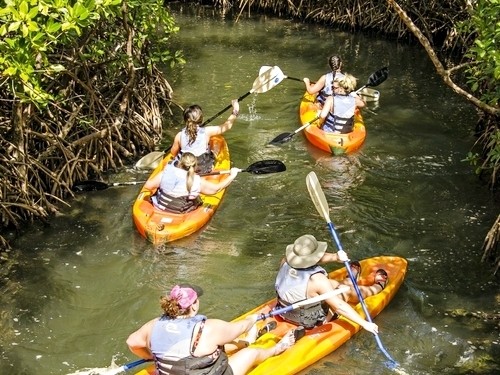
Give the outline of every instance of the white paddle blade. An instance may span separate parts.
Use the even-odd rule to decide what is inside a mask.
[[[325,196],[322,190],[318,179],[315,172],[310,172],[306,178],[306,184],[311,198],[319,214],[325,219],[327,223],[331,222],[329,215],[329,207]]]
[[[165,156],[165,153],[160,151],[156,152],[157,151],[149,153],[136,162],[135,167],[135,168],[142,169],[155,169],[162,160],[162,157]]]
[[[334,290],[317,296],[303,301],[298,302],[292,305],[294,309],[300,307],[316,303],[327,299],[332,297],[349,291],[350,287],[346,285],[343,285],[338,288]]]
[[[259,75],[263,74],[264,73],[270,69],[272,69],[272,66],[261,66],[261,68],[259,70]]]
[[[252,93],[263,93],[268,91],[273,88],[286,78],[280,68],[276,66],[272,67],[269,67],[269,69],[263,71],[256,79],[253,84],[253,88],[249,91]]]

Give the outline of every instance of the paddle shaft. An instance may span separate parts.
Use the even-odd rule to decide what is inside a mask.
[[[359,288],[350,267],[349,261],[345,261],[344,264],[347,270],[349,277],[352,282],[357,295],[365,315],[367,320],[370,322],[373,322],[366,305],[364,301]],[[343,251],[343,249],[335,229],[331,221],[327,223],[331,234],[335,241],[339,251]],[[378,334],[375,334],[375,339],[379,348],[382,352],[391,362],[396,363],[396,361],[392,358],[383,345]]]
[[[314,172],[310,172],[307,177],[306,183],[313,202],[320,215],[326,220],[329,229],[339,251],[344,251],[339,238],[329,216],[329,209],[327,201],[323,191],[322,190],[316,175]],[[350,267],[349,261],[345,261],[344,264],[357,295],[365,315],[367,321],[373,323],[373,321],[366,306],[359,288]],[[374,334],[377,344],[377,345],[382,352],[391,362],[396,363],[396,361],[392,358],[384,347],[378,335],[379,334]]]
[[[270,312],[266,314],[261,314],[257,320],[264,320],[271,317],[285,313],[298,308],[304,306],[320,302],[327,299],[345,292],[349,291],[349,286],[345,285],[334,290],[317,296],[303,301],[298,302],[288,306],[282,307],[284,308],[275,309]]]
[[[317,117],[310,121],[306,123],[296,130],[294,132],[292,135],[293,135],[299,132],[307,127],[316,121],[321,117],[319,116],[317,116]]]
[[[231,104],[226,107],[210,118],[200,125],[202,127],[203,127],[214,120],[216,118],[231,108],[232,108],[232,104]],[[238,98],[238,102],[242,101],[244,99],[248,96],[253,92],[253,89]]]

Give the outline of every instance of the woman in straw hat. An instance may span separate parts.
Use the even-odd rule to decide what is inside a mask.
[[[328,278],[328,273],[319,264],[334,262],[343,262],[348,260],[347,255],[343,250],[336,253],[326,253],[327,243],[318,241],[311,235],[307,234],[300,237],[292,244],[287,246],[286,255],[281,264],[276,280],[275,286],[278,296],[278,304],[282,307],[329,292],[337,288],[342,283]],[[333,319],[336,314],[341,315],[360,325],[366,330],[374,334],[378,333],[378,326],[374,323],[369,322],[362,318],[346,301],[357,301],[357,296],[350,281],[341,282],[350,286],[350,291],[325,300],[326,304],[320,303],[309,305],[301,309],[293,310],[281,315],[286,320],[303,326],[307,329],[311,329]],[[373,286],[359,286],[363,298],[376,294],[385,288],[388,281],[386,270],[380,269],[376,274]],[[353,262],[353,273],[357,276],[360,272],[359,262]]]
[[[148,322],[128,337],[127,344],[132,352],[143,359],[154,361],[158,374],[181,375],[187,374],[244,375],[253,367],[270,357],[278,355],[294,344],[301,337],[291,330],[275,345],[268,348],[260,348],[248,347],[257,337],[256,322],[259,315],[255,314],[235,322],[229,322],[217,319],[210,319],[203,315],[198,314],[200,307],[200,302],[198,298],[203,293],[202,288],[188,284],[181,284],[174,287],[168,295],[160,297],[160,305],[163,311],[163,315]],[[229,359],[225,351],[236,351]],[[237,338],[247,331],[245,339]]]

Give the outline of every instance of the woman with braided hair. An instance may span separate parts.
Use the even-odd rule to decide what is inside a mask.
[[[306,89],[309,94],[314,94],[318,93],[316,101],[322,105],[323,105],[327,97],[333,95],[333,84],[334,80],[340,78],[345,77],[341,70],[342,66],[342,61],[339,55],[333,55],[328,58],[328,64],[331,70],[332,71],[328,72],[320,77],[317,82],[313,83],[310,82],[309,78],[304,78],[303,80],[306,86]]]
[[[185,109],[183,114],[185,127],[175,136],[171,150],[171,153],[177,161],[183,153],[190,152],[197,157],[198,165],[198,170],[195,172],[208,173],[212,170],[215,159],[209,147],[209,143],[210,137],[222,134],[231,129],[239,113],[239,103],[237,98],[232,101],[232,113],[222,125],[218,126],[209,126],[203,127],[203,113],[201,107],[196,104]]]
[[[184,152],[177,163],[167,163],[162,171],[146,182],[144,186],[147,189],[155,192],[151,197],[151,201],[155,208],[176,213],[184,213],[189,212],[197,208],[202,202],[199,196],[200,194],[209,195],[215,194],[229,185],[237,175],[240,170],[237,168],[232,168],[228,177],[216,183],[206,180],[195,174],[197,163],[197,159],[191,152]]]

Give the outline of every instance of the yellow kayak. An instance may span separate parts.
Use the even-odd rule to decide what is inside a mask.
[[[204,226],[214,214],[221,202],[226,189],[223,189],[216,194],[208,196],[201,194],[200,197],[204,203],[196,209],[188,213],[178,214],[156,209],[150,201],[150,196],[151,192],[143,187],[135,201],[133,207],[133,216],[134,222],[140,234],[153,244],[158,245],[173,241],[189,235],[195,232]],[[221,136],[215,136],[210,139],[210,148],[216,156],[214,171],[230,170],[230,161],[229,150],[225,139]],[[173,159],[172,155],[169,153],[155,169],[152,173],[149,178],[150,179],[163,170],[164,166]],[[227,173],[217,175],[201,177],[210,180],[215,183],[228,177]]]
[[[360,326],[340,316],[340,318],[311,330],[306,331],[306,335],[293,346],[278,356],[269,358],[249,372],[250,375],[282,375],[295,374],[311,365],[338,348],[360,330]],[[364,300],[371,317],[377,316],[389,303],[395,295],[403,282],[407,271],[407,262],[404,258],[392,256],[381,256],[365,259],[360,261],[362,272],[358,285],[372,285],[376,271],[380,268],[385,269],[388,275],[389,281],[384,290],[378,294]],[[277,316],[267,320],[269,321],[274,319],[277,323],[277,328],[263,335],[251,346],[260,347],[272,347],[291,329],[296,327],[292,324],[284,321]],[[235,319],[240,320],[251,314],[269,313],[276,305],[275,298]],[[330,278],[341,280],[348,277],[345,267],[329,273]],[[136,375],[155,375],[154,364],[137,373]],[[365,316],[361,305],[357,304],[354,308],[361,316]],[[259,330],[266,322],[258,322]]]
[[[355,110],[353,132],[342,134],[326,132],[321,129],[322,123],[318,120],[304,129],[306,137],[311,144],[318,148],[334,155],[338,155],[352,152],[357,150],[364,143],[366,136],[366,129],[359,109]],[[300,122],[303,125],[313,120],[321,110],[315,102],[316,95],[312,95],[305,92],[300,103],[299,112]]]

